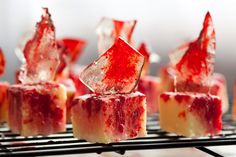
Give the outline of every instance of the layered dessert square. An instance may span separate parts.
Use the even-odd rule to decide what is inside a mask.
[[[197,137],[201,136],[214,135],[220,133],[222,128],[222,103],[220,97],[205,94],[197,93],[199,94],[176,92],[167,92],[160,95],[160,100],[159,105],[160,103],[160,127],[166,131],[189,137]]]
[[[146,135],[146,105],[145,96],[139,92],[133,92],[135,93],[126,94],[104,95],[99,96],[94,94],[90,94],[78,97],[74,99],[71,110],[72,114],[72,118],[73,132],[74,136],[79,139],[85,139],[90,142],[106,143],[115,142],[119,141],[123,139],[128,139],[137,137],[141,137]]]
[[[0,82],[0,122],[7,122],[8,116],[8,110],[9,102],[7,96],[7,91],[9,87],[9,83],[7,82]]]
[[[150,76],[142,76],[144,77],[140,78],[137,88],[138,91],[142,93],[146,96],[147,106],[147,112],[148,114],[152,114],[158,112],[158,100],[160,92],[160,79],[158,77]]]
[[[20,134],[24,136],[47,135],[59,132],[65,131],[66,113],[66,101],[67,97],[66,94],[66,90],[64,86],[56,83],[48,82],[41,83],[29,84],[23,84],[25,85],[19,84],[10,86],[8,91],[9,105],[9,127],[12,132]]]

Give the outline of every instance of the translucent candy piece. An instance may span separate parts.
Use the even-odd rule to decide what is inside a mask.
[[[0,49],[0,75],[2,75],[4,73],[5,69],[5,60],[3,52],[1,48]]]
[[[145,58],[145,62],[142,70],[142,74],[141,75],[143,76],[147,74],[148,72],[149,65],[150,61],[150,56],[151,52],[148,48],[145,43],[141,43],[141,44],[138,50]]]
[[[89,88],[94,92],[98,94],[105,94],[126,93],[130,93],[135,87],[138,81],[144,62],[144,58],[141,54],[119,37],[112,47],[103,54],[94,62],[88,66],[81,72],[80,77],[81,81]]]
[[[209,11],[206,15],[203,25],[203,28],[198,39],[192,42],[188,43],[185,44],[170,54],[170,60],[173,65],[177,71],[177,81],[181,80],[184,81],[191,81],[198,84],[205,84],[207,83],[210,76],[212,76],[214,70],[215,52],[216,44],[215,33],[211,17],[209,13]]]
[[[103,17],[96,30],[96,32],[98,35],[98,50],[101,54],[102,53],[108,50],[114,43],[119,37],[121,37],[126,41],[129,43],[131,42],[131,37],[137,21],[136,20],[126,21],[121,21],[108,18]]]
[[[65,38],[58,41],[59,46],[65,49],[63,52],[68,56],[70,62],[76,62],[79,57],[80,57],[81,53],[84,48],[86,44],[86,41],[81,39],[69,38]]]
[[[55,29],[49,13],[47,8],[42,9],[44,12],[39,23],[37,23],[36,27],[36,31],[32,39],[27,42],[24,49],[24,56],[26,60],[26,64],[23,66],[19,76],[22,83],[32,83],[36,82],[53,80],[55,76],[55,74],[60,63],[60,55],[61,51],[62,50],[58,49],[57,44],[55,38]]]

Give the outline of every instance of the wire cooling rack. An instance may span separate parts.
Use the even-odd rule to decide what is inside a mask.
[[[175,135],[175,134],[162,131],[157,120],[159,115],[154,115],[147,118],[147,135],[148,136],[129,140],[125,140],[117,143],[105,144],[94,144],[87,142],[83,140],[78,140],[73,138],[72,129],[72,125],[68,123],[66,132],[55,134],[45,137],[41,136],[33,137],[23,137],[13,133],[4,125],[0,127],[0,132],[2,137],[0,139],[0,157],[9,156],[13,157],[20,156],[43,156],[72,154],[93,153],[112,152],[110,151],[116,152],[123,155],[126,151],[133,150],[161,149],[172,148],[196,147],[196,148],[214,156],[219,156],[221,155],[206,148],[206,146],[215,146],[236,145],[236,122],[232,121],[230,115],[225,115],[223,119],[223,130],[221,134],[216,136],[210,137],[205,137],[193,139]]]

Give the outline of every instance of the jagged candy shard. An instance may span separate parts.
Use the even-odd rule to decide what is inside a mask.
[[[82,51],[84,48],[86,44],[86,41],[82,39],[70,38],[64,38],[60,40],[59,39],[58,43],[60,47],[64,48],[63,54],[64,52],[67,57],[68,55],[69,61],[69,62],[73,63],[77,61],[77,60],[80,56]]]
[[[0,49],[0,75],[2,75],[4,73],[5,69],[5,60],[3,52],[1,48]]]
[[[126,41],[129,43],[131,42],[131,37],[134,29],[137,22],[136,20],[124,21],[122,21],[104,17],[100,22],[96,30],[96,32],[98,35],[98,50],[101,54],[102,53],[108,50],[114,43],[119,37],[121,37]]]
[[[177,72],[177,81],[179,81],[179,79],[183,81],[188,81],[193,82],[197,84],[205,84],[207,83],[210,76],[212,76],[214,70],[215,52],[216,45],[215,32],[213,25],[212,19],[209,13],[209,11],[206,15],[203,25],[203,28],[198,39],[192,42],[186,43],[170,54],[170,60]]]
[[[36,82],[53,80],[55,76],[55,74],[60,63],[60,55],[61,51],[62,50],[58,49],[57,44],[55,38],[55,28],[54,26],[47,8],[42,9],[44,12],[41,18],[41,21],[37,23],[36,27],[36,31],[32,39],[27,42],[24,49],[24,56],[26,60],[26,64],[24,65],[23,66],[19,76],[22,83],[32,83]]]
[[[126,93],[130,93],[135,87],[138,81],[144,62],[144,57],[139,52],[134,49],[127,43],[123,39],[119,38],[112,47],[103,54],[94,62],[88,66],[81,72],[80,77],[81,81],[87,86],[94,92],[98,94],[105,94]]]
[[[149,60],[151,52],[148,48],[146,44],[145,43],[141,43],[141,44],[138,50],[145,58],[145,62],[142,70],[142,76],[146,75],[148,73],[148,69],[150,61]]]

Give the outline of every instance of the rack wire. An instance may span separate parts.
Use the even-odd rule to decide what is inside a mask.
[[[221,134],[216,136],[210,137],[195,138],[195,139],[175,135],[175,134],[162,131],[157,120],[159,115],[154,115],[147,118],[147,131],[148,135],[145,137],[121,141],[116,143],[106,144],[91,143],[73,138],[72,129],[72,125],[68,123],[66,132],[55,134],[45,137],[41,136],[33,137],[23,137],[13,133],[5,125],[0,127],[0,132],[2,136],[0,139],[0,157],[9,156],[13,157],[22,156],[43,156],[72,154],[93,153],[111,152],[115,152],[123,154],[127,151],[132,150],[160,149],[173,148],[195,147],[198,149],[212,155],[217,156],[221,155],[206,148],[206,146],[215,146],[236,145],[236,122],[232,121],[230,115],[224,116],[223,121],[223,130]]]

